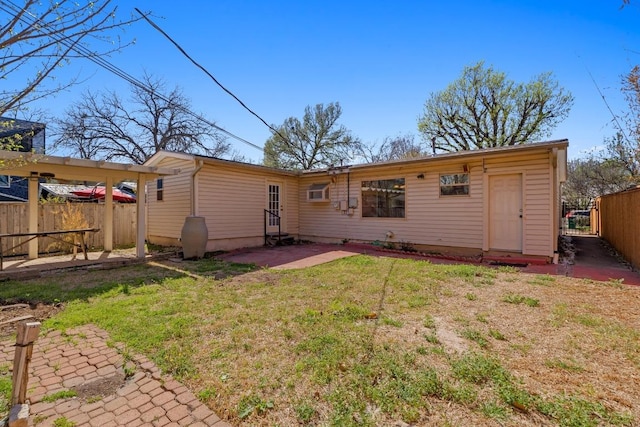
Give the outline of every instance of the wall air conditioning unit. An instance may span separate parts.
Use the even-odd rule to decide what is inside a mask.
[[[308,187],[307,192],[307,201],[312,202],[329,202],[329,183],[321,183],[319,184],[313,184]]]

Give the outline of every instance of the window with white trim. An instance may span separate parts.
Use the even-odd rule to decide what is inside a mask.
[[[362,203],[362,217],[397,218],[405,218],[405,178],[398,178],[396,179],[362,181],[361,185]]]
[[[459,174],[444,174],[440,175],[440,196],[468,196],[470,188],[469,179],[469,173],[461,173]]]
[[[0,188],[6,188],[10,187],[10,176],[6,175],[0,175]]]
[[[329,201],[329,183],[321,183],[319,184],[313,184],[308,187],[307,192],[307,201],[314,202],[322,202]]]
[[[156,182],[157,197],[157,201],[163,201],[163,178],[158,178]]]

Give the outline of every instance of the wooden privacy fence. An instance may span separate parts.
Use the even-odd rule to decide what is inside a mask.
[[[38,231],[46,231],[81,228],[86,227],[101,229],[94,233],[87,233],[87,243],[89,247],[101,248],[104,243],[104,215],[105,205],[97,203],[75,203],[71,204],[59,203],[39,204]],[[136,239],[136,204],[113,204],[113,243],[115,247],[133,245]],[[28,207],[26,203],[0,203],[0,234],[28,233]],[[27,245],[19,247],[10,252],[5,252],[10,248],[20,243],[20,237],[2,239],[2,249],[5,255],[22,255],[27,253]],[[48,238],[39,238],[39,253],[56,252],[60,250],[60,244]],[[85,224],[77,223],[85,220]]]
[[[598,225],[599,235],[608,242],[631,263],[636,268],[640,268],[640,187],[621,192],[599,197],[596,201],[596,205],[599,213],[599,221]]]

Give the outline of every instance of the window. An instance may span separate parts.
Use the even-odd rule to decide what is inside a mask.
[[[398,179],[363,181],[361,186],[362,198],[362,217],[374,217],[405,218],[405,178],[398,178]]]
[[[6,188],[10,187],[10,176],[6,175],[0,175],[0,187]]]
[[[461,174],[456,174],[440,175],[440,196],[448,196],[465,195],[469,195],[469,173],[463,173]]]
[[[163,180],[162,178],[158,178],[157,181],[157,201],[163,201]]]
[[[329,183],[323,183],[321,184],[314,184],[310,185],[307,191],[307,200],[311,202],[320,202],[329,200]]]

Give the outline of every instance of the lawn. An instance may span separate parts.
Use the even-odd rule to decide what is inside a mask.
[[[466,265],[435,265],[430,262],[359,255],[303,270],[277,271],[221,262],[214,259],[127,267],[116,270],[68,273],[32,281],[0,283],[1,303],[25,302],[63,303],[64,309],[45,322],[45,328],[64,329],[91,322],[107,330],[114,341],[123,343],[127,351],[147,355],[165,371],[186,384],[208,406],[233,425],[250,426],[333,425],[337,426],[472,425],[560,425],[565,426],[638,425],[640,418],[640,289],[614,282],[606,283],[562,277],[522,274],[511,268],[492,269]]]

